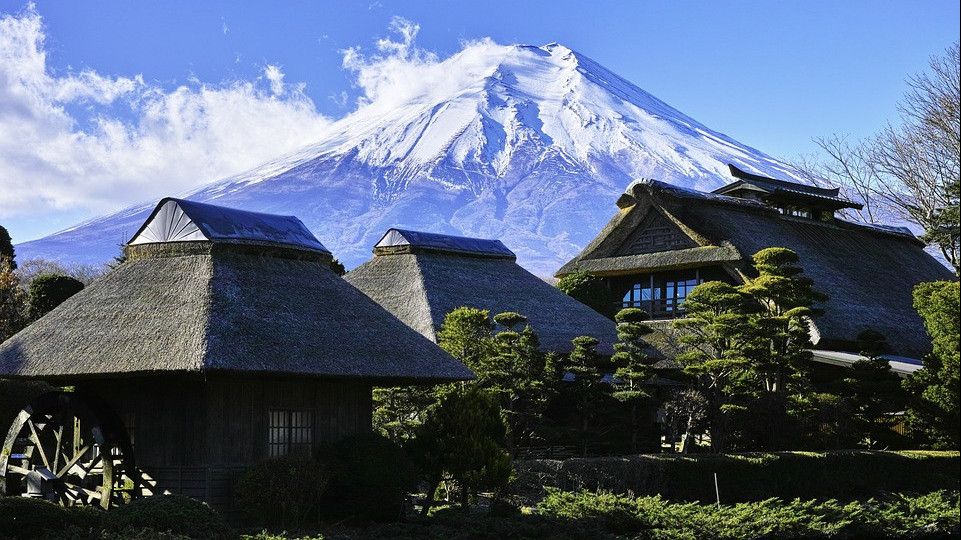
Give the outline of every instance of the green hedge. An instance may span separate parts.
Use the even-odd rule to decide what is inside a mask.
[[[721,501],[728,503],[764,500],[773,497],[784,498],[853,500],[871,497],[886,492],[925,493],[940,490],[959,490],[959,452],[908,451],[894,452],[870,451],[836,451],[823,453],[793,452],[740,454],[665,455],[640,455],[621,457],[523,461],[516,463],[517,479],[514,485],[514,493],[531,502],[543,499],[545,487],[576,491],[581,489],[636,495],[661,495],[669,500],[714,502],[715,498],[714,474],[717,473]]]
[[[586,492],[573,493],[549,490],[547,497],[537,506],[540,516],[591,526],[623,538],[700,539],[835,538],[944,538],[957,536],[959,531],[959,503],[958,492],[941,491],[919,496],[891,495],[881,499],[840,503],[834,500],[812,501],[768,499],[756,502],[717,506],[711,504],[671,503],[658,496],[637,498]]]

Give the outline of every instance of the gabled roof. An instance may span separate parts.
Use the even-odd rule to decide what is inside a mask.
[[[392,228],[391,227],[374,247],[374,253],[383,253],[400,251],[423,250],[515,259],[516,255],[499,240],[474,238]]]
[[[283,246],[211,241],[174,242],[128,245],[128,260],[11,338],[0,344],[0,375],[57,379],[169,373],[246,373],[365,379],[380,384],[406,384],[414,382],[462,380],[473,377],[468,369],[331,271],[329,254],[318,250],[292,249]]]
[[[609,354],[616,339],[615,323],[519,266],[510,256],[477,256],[476,252],[426,249],[403,252],[376,251],[373,259],[348,273],[344,278],[419,333],[434,341],[447,313],[458,307],[469,306],[489,310],[492,315],[507,311],[516,311],[528,317],[529,323],[538,334],[545,350],[570,351],[572,338],[583,335],[590,335],[600,340],[600,350]]]
[[[714,194],[725,195],[739,191],[746,190],[756,191],[786,199],[803,200],[816,204],[837,208],[862,208],[861,204],[839,197],[840,188],[826,188],[771,178],[749,173],[729,164],[730,173],[739,180],[712,191]]]
[[[299,219],[293,216],[285,216],[253,212],[218,206],[182,199],[166,198],[160,201],[146,221],[130,240],[129,245],[175,242],[199,241],[271,245],[330,253]]]
[[[559,276],[578,270],[587,270],[602,275],[629,275],[652,271],[718,265],[728,270],[733,279],[749,279],[753,272],[749,257],[765,247],[786,247],[798,253],[806,274],[829,299],[823,306],[824,314],[816,319],[815,345],[820,349],[848,348],[862,330],[871,329],[884,333],[895,354],[919,358],[930,350],[930,341],[913,306],[912,289],[919,282],[956,279],[954,274],[923,250],[925,245],[904,229],[862,225],[841,220],[823,221],[785,216],[759,202],[720,195],[702,193],[651,180],[634,182],[618,201],[619,211],[595,239],[578,255],[558,271]],[[627,255],[618,250],[649,212],[659,212],[697,244],[697,248]]]

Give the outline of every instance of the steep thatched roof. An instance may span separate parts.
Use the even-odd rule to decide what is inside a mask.
[[[720,264],[738,282],[753,276],[750,258],[756,251],[773,246],[790,248],[799,254],[806,274],[830,299],[822,306],[826,312],[815,320],[814,342],[818,349],[850,349],[861,330],[872,329],[883,333],[896,354],[918,358],[930,350],[930,341],[912,304],[912,289],[918,282],[954,279],[954,274],[923,250],[924,245],[905,229],[862,225],[839,220],[823,221],[786,216],[759,202],[683,189],[654,181],[634,182],[618,201],[619,211],[595,239],[575,258],[557,272],[562,275],[581,269],[601,275],[622,275]],[[696,247],[636,254],[630,238],[655,215],[661,225],[668,226]]]
[[[313,237],[287,242],[252,234],[250,240],[237,233],[227,240],[185,240],[128,245],[128,260],[0,346],[0,376],[62,378],[171,372],[194,373],[228,372],[362,378],[383,383],[465,379],[473,376],[465,367],[339,277],[329,267],[331,257]],[[243,221],[245,215],[226,210],[218,214],[236,231],[256,231]]]
[[[434,341],[446,314],[459,306],[470,306],[489,310],[492,315],[500,312],[515,311],[527,316],[533,329],[538,332],[543,346],[549,350],[570,351],[572,338],[589,334],[600,340],[600,350],[609,353],[616,339],[614,323],[519,266],[512,253],[499,242],[455,237],[439,238],[445,235],[417,233],[406,235],[406,242],[398,245],[387,245],[382,240],[375,249],[375,258],[346,274],[347,280],[419,333]],[[391,237],[390,230],[385,238]]]

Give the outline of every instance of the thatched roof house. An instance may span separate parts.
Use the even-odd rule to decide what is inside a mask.
[[[683,313],[682,304],[687,292],[698,283],[716,279],[739,284],[752,277],[751,255],[769,246],[785,247],[797,251],[806,274],[829,299],[823,306],[824,314],[814,321],[813,341],[817,349],[857,352],[856,336],[867,328],[884,333],[895,354],[918,359],[931,349],[929,339],[912,303],[912,288],[920,282],[955,278],[952,272],[923,250],[925,246],[906,229],[857,224],[835,217],[835,209],[858,206],[839,197],[837,190],[818,188],[750,175],[731,167],[737,181],[710,194],[680,188],[652,180],[634,182],[617,201],[618,213],[582,252],[558,271],[558,277],[579,269],[604,277],[621,305],[643,307],[657,318],[670,319]]]
[[[500,312],[515,311],[526,316],[547,350],[570,351],[572,338],[583,335],[590,335],[600,340],[599,350],[610,353],[616,338],[614,323],[519,266],[513,253],[501,241],[469,238],[397,229],[390,229],[375,246],[373,259],[348,273],[345,279],[418,332],[434,341],[446,314],[459,306],[470,306],[489,310],[492,315]]]
[[[469,378],[472,374],[462,365],[330,271],[331,254],[297,218],[247,212],[177,199],[163,199],[126,248],[127,261],[0,346],[0,376],[60,378],[79,376],[138,375],[172,372],[194,373],[231,372],[414,381],[437,381]]]
[[[474,376],[467,368],[331,271],[331,254],[296,218],[246,212],[176,199],[164,199],[125,248],[126,261],[0,346],[0,376],[40,378],[75,387],[75,391],[41,398],[18,415],[0,452],[0,488],[47,497],[83,497],[106,507],[124,490],[182,493],[230,509],[233,478],[246,467],[264,459],[298,452],[311,453],[329,442],[371,431],[372,386],[465,380]],[[75,432],[73,452],[103,466],[97,480],[97,491],[70,491],[70,470],[55,472],[68,480],[55,481],[30,458],[35,445],[51,445],[46,454],[56,453],[63,430]],[[33,413],[45,419],[28,425],[54,434],[38,437],[22,430]],[[92,453],[92,441],[105,450]]]

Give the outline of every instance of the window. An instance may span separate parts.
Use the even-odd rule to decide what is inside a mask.
[[[680,316],[682,309],[682,305],[686,298],[693,288],[702,282],[699,271],[692,274],[680,275],[646,275],[631,285],[621,301],[621,307],[635,307],[645,310],[654,318]]]
[[[782,214],[791,216],[811,219],[813,216],[811,209],[799,207],[789,206],[785,206],[783,207],[779,207],[779,209]]]
[[[298,452],[309,452],[312,440],[312,428],[311,415],[309,411],[288,410],[268,410],[268,457],[276,457]]]

